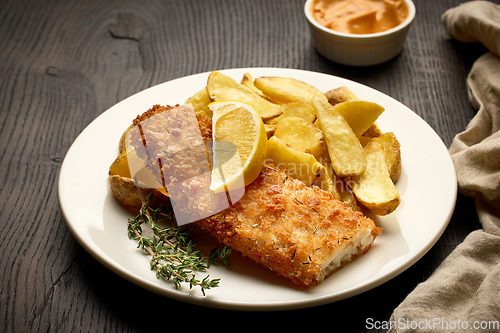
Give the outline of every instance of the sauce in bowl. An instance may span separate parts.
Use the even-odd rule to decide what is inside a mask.
[[[405,21],[408,16],[409,12],[408,6],[404,0],[317,0],[312,3],[311,9],[311,13],[314,19],[322,25],[328,28],[339,32],[353,34],[369,34],[386,31],[395,27]]]

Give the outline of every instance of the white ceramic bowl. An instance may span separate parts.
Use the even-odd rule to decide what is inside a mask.
[[[389,30],[382,32],[370,34],[351,34],[338,32],[323,26],[314,19],[312,15],[311,5],[314,0],[307,0],[304,7],[305,15],[309,23],[314,40],[315,47],[318,52],[325,57],[335,62],[347,65],[358,66],[366,66],[379,64],[387,61],[393,58],[401,52],[406,37],[416,13],[415,4],[410,0],[405,0],[408,6],[409,12],[407,19],[399,25]]]

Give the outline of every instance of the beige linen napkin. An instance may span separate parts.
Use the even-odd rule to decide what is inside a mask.
[[[467,79],[469,99],[478,112],[464,131],[455,137],[449,150],[455,164],[460,193],[475,198],[478,216],[483,228],[473,232],[452,252],[426,281],[418,285],[394,311],[389,322],[391,332],[500,332],[500,56],[500,6],[484,1],[472,1],[446,11],[442,17],[444,25],[452,37],[464,42],[482,42],[490,51],[476,60]]]

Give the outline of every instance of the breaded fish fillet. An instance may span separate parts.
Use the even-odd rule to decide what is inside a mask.
[[[331,194],[316,187],[307,187],[301,182],[288,176],[285,170],[281,170],[271,165],[266,165],[256,180],[246,188],[246,192],[239,201],[223,211],[197,222],[204,229],[208,231],[222,243],[240,252],[245,256],[300,285],[307,286],[317,284],[341,266],[367,251],[382,229],[376,226],[372,220],[366,217],[362,213],[353,211],[347,204],[334,199]]]

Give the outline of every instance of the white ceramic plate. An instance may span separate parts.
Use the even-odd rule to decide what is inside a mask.
[[[212,278],[221,278],[220,286],[206,291],[205,298],[198,288],[175,289],[170,282],[157,279],[154,272],[149,270],[149,258],[136,248],[136,243],[127,237],[127,219],[132,216],[116,202],[111,193],[107,181],[108,168],[117,156],[119,137],[135,117],[150,108],[154,104],[168,105],[183,104],[186,99],[205,87],[209,72],[173,80],[150,88],[126,99],[112,107],[97,118],[80,134],[67,153],[60,172],[59,183],[59,200],[67,225],[78,242],[93,256],[104,265],[119,275],[144,288],[177,300],[210,307],[245,310],[277,310],[303,308],[341,300],[374,288],[401,273],[422,257],[437,241],[448,224],[455,206],[457,190],[455,170],[447,149],[436,133],[415,113],[394,99],[369,87],[341,78],[319,73],[297,70],[269,68],[246,68],[220,71],[239,81],[246,71],[254,77],[267,76],[295,77],[324,91],[345,85],[361,99],[377,102],[386,109],[377,122],[381,128],[395,133],[402,146],[402,174],[397,184],[402,200],[400,207],[388,216],[375,218],[377,224],[385,229],[368,253],[342,268],[319,285],[309,290],[298,288],[285,279],[237,254],[232,255],[231,266],[212,266],[208,272]],[[210,240],[203,244],[209,249],[216,244]]]

